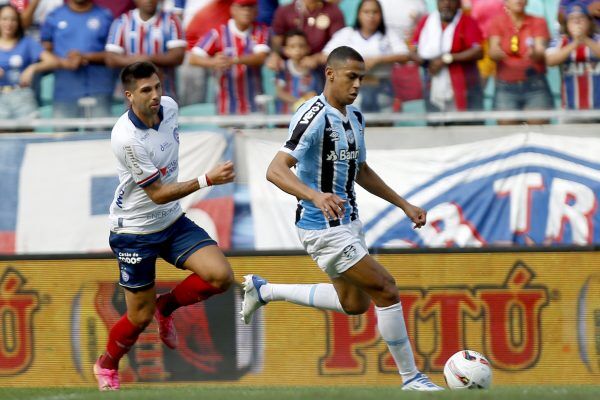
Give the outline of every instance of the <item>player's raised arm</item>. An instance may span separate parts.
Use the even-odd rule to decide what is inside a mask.
[[[296,175],[290,170],[298,162],[294,157],[284,152],[279,151],[271,162],[267,170],[266,179],[285,192],[294,196],[299,199],[308,200],[321,210],[327,219],[343,218],[344,212],[344,200],[332,193],[324,193],[316,191],[300,181]]]
[[[172,201],[178,200],[198,190],[208,186],[225,184],[232,182],[235,178],[234,165],[230,160],[214,167],[205,174],[189,181],[163,184],[160,179],[143,188],[146,193],[155,204],[165,204]]]
[[[413,226],[416,228],[420,228],[426,224],[426,211],[411,204],[398,194],[381,179],[381,177],[365,162],[361,164],[361,165],[355,181],[362,187],[369,192],[389,202],[402,209],[415,225]]]

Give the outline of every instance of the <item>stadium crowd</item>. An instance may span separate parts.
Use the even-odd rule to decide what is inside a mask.
[[[117,104],[124,106],[117,83],[118,70],[135,61],[150,60],[160,68],[165,94],[175,97],[181,105],[213,103],[217,114],[235,115],[259,112],[291,113],[307,99],[321,92],[323,85],[323,66],[328,54],[341,44],[355,48],[365,58],[367,71],[357,104],[364,112],[405,111],[407,102],[423,100],[427,111],[530,110],[554,109],[559,103],[566,109],[600,109],[600,0],[279,0],[133,0],[121,1],[95,0],[4,0],[0,10],[0,114],[4,119],[34,118],[43,102],[44,82],[53,81],[53,92],[50,100],[53,118],[109,117]],[[548,67],[558,67],[559,75],[548,74]]]

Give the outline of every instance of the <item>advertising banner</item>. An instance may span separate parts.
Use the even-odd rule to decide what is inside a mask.
[[[495,385],[532,384],[596,384],[600,378],[600,252],[499,252],[495,253],[423,253],[378,255],[377,259],[392,273],[400,290],[406,323],[418,366],[438,383],[443,384],[442,369],[449,356],[462,349],[476,350],[486,355],[492,365]],[[176,311],[175,321],[180,337],[180,347],[174,351],[161,344],[155,322],[151,324],[122,362],[120,371],[122,383],[149,382],[222,382],[249,385],[400,385],[400,379],[392,359],[378,333],[374,308],[357,317],[279,302],[271,303],[260,309],[251,325],[244,325],[239,318],[241,292],[239,283],[227,292],[196,305]],[[110,327],[125,310],[123,292],[115,283],[119,276],[116,261],[111,259],[81,260],[0,260],[0,386],[91,386],[95,384],[91,369],[96,357],[103,352]],[[324,283],[328,280],[308,256],[264,256],[229,257],[238,281],[247,273],[256,273],[275,283]],[[160,261],[157,272],[157,288],[160,293],[171,288],[188,274]]]
[[[413,230],[412,225],[401,210],[372,195],[356,185],[359,216],[363,223],[368,245],[375,248],[524,246],[561,244],[584,245],[600,243],[600,216],[597,205],[600,192],[600,138],[574,137],[525,132],[492,139],[435,147],[409,149],[379,148],[367,150],[367,163],[394,189],[411,202],[428,210],[428,224],[419,230]],[[248,139],[245,150],[264,157],[249,157],[247,164],[254,228],[255,250],[300,249],[295,228],[296,199],[278,189],[264,178],[269,162],[284,143],[263,139]],[[369,148],[369,135],[367,131],[366,138]]]
[[[74,134],[43,137],[29,135],[0,141],[0,171],[3,177],[0,186],[2,197],[0,204],[0,253],[8,254],[55,253],[89,253],[109,251],[108,242],[109,228],[108,211],[118,184],[116,161],[110,146],[110,134]],[[188,216],[202,226],[225,248],[230,248],[233,213],[233,188],[231,184],[219,187],[211,187],[186,197],[181,203]],[[180,168],[179,181],[193,179],[220,161],[231,159],[233,152],[230,135],[225,132],[186,133],[180,135]]]

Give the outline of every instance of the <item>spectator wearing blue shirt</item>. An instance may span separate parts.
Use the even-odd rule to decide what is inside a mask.
[[[44,50],[40,43],[28,36],[24,36],[24,28],[19,14],[16,8],[10,5],[5,5],[0,8],[0,119],[23,118],[35,117],[37,113],[37,105],[33,91],[30,86],[36,73],[51,70],[58,67],[59,61],[50,53]]]
[[[115,81],[115,71],[105,66],[105,45],[113,18],[112,13],[108,10],[95,5],[91,0],[69,0],[66,4],[58,8],[48,15],[41,31],[41,39],[46,49],[52,52],[61,59],[61,69],[55,71],[55,80],[53,102],[53,113],[55,118],[102,117],[111,116],[111,104]],[[89,98],[86,108],[82,106],[83,98]]]

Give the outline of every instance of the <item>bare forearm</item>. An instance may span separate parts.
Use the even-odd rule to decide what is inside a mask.
[[[568,44],[568,45],[554,51],[547,52],[545,56],[546,64],[552,66],[558,65],[564,62],[568,58],[570,54],[576,47],[573,43]]]
[[[107,52],[105,60],[107,66],[114,68],[122,68],[131,64],[135,62],[142,61],[146,61],[148,60],[147,56],[137,55],[130,55],[120,54],[113,52]]]
[[[165,53],[155,54],[150,56],[150,60],[155,64],[160,67],[172,67],[177,66],[182,64],[185,54],[185,48],[180,48],[172,49]]]
[[[162,184],[157,187],[146,191],[153,202],[157,204],[164,204],[178,200],[200,189],[199,181],[196,179],[187,181],[167,184]]]
[[[239,57],[237,60],[237,64],[243,64],[252,67],[259,67],[263,65],[269,53],[265,52],[261,52],[259,53],[251,54]]]
[[[83,57],[86,62],[92,64],[105,64],[106,60],[106,52],[95,52],[93,53],[89,53],[83,54]]]
[[[272,162],[267,171],[267,180],[274,184],[283,191],[300,199],[307,200],[311,200],[314,196],[315,191],[300,181],[296,175],[285,165],[279,165],[273,162]]]
[[[405,211],[408,203],[406,200],[399,195],[383,181],[376,172],[366,165],[363,165],[360,169],[359,173],[356,179],[357,183],[366,190],[376,196],[387,201]]]
[[[464,51],[452,54],[454,62],[471,62],[479,60],[483,58],[483,51],[481,47],[477,46]]]

